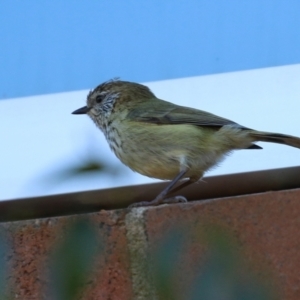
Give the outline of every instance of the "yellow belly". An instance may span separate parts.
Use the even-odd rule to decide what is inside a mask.
[[[160,179],[173,179],[184,167],[188,170],[186,177],[191,177],[200,178],[205,171],[221,160],[224,155],[230,149],[225,149],[215,141],[214,137],[216,130],[208,128],[201,128],[191,125],[158,125],[146,123],[124,122],[117,127],[117,133],[119,136],[121,147],[112,147],[116,155],[122,162],[133,170],[147,176]]]

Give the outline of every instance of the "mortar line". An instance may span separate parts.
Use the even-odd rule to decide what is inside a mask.
[[[134,296],[133,300],[158,300],[156,293],[152,275],[149,263],[149,248],[146,231],[145,230],[145,217],[144,212],[148,210],[148,208],[133,208],[125,217],[125,224],[126,230],[127,242],[130,258],[130,264],[132,283],[132,287]]]

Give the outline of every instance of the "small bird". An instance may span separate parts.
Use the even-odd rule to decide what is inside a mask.
[[[167,203],[187,202],[183,196],[170,197],[170,194],[200,180],[205,172],[224,159],[226,155],[233,150],[246,149],[263,149],[254,142],[270,142],[288,145],[293,147],[300,148],[300,138],[283,134],[258,131],[240,125],[232,121],[201,110],[177,105],[157,98],[147,86],[132,82],[122,81],[118,79],[114,79],[102,83],[89,93],[87,97],[87,105],[73,112],[73,114],[87,114],[104,134],[112,150],[123,163],[136,172],[149,177],[165,180],[172,180],[168,186],[152,201],[135,203],[129,207],[152,206]],[[177,183],[183,179],[187,180],[175,187]]]

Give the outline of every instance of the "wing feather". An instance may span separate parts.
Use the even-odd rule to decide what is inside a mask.
[[[150,123],[161,125],[166,124],[189,124],[197,126],[220,127],[227,125],[233,125],[239,128],[244,129],[249,129],[232,121],[215,115],[204,111],[187,107],[175,105],[175,104],[162,100],[158,99],[151,99],[151,106],[148,101],[140,104],[128,114],[128,118],[135,121]]]

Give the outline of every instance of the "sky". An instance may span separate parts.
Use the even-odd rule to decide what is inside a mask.
[[[126,1],[116,0],[66,1],[12,0],[0,2],[0,141],[0,196],[1,200],[149,182],[152,180],[124,168],[111,152],[104,138],[87,117],[70,115],[72,111],[84,105],[88,91],[100,83],[114,77],[148,84],[159,97],[180,104],[193,106],[233,120],[248,127],[291,134],[300,136],[298,120],[299,103],[300,25],[300,0],[258,0],[244,1],[178,0]],[[297,149],[275,145],[263,144],[264,151],[240,151],[232,155],[207,175],[214,175],[299,165]],[[79,167],[92,160],[98,160],[108,171],[98,176],[72,177],[70,168]]]
[[[300,23],[300,0],[253,0],[249,1],[231,0],[224,1],[198,0],[154,0],[150,1],[120,0],[84,1],[58,0],[46,1],[32,0],[26,1],[13,0],[0,2],[0,36],[1,40],[0,55],[0,99],[88,89],[108,79],[118,76],[127,80],[145,82],[212,74],[234,71],[300,63],[300,37],[299,33]]]

